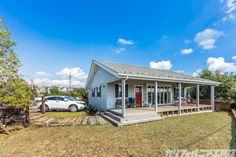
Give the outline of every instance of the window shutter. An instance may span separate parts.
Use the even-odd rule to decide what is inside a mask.
[[[125,96],[128,97],[128,84],[126,84],[125,87]]]
[[[118,84],[115,84],[115,98],[119,97],[118,96],[118,88],[119,88]]]

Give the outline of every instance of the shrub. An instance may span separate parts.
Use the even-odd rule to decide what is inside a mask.
[[[232,103],[231,105],[231,109],[236,109],[236,103]]]

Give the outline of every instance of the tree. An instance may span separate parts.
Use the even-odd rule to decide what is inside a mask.
[[[54,86],[50,88],[50,95],[66,95],[68,94],[64,92],[60,90],[59,89],[59,88],[55,86]]]
[[[33,97],[33,91],[26,81],[20,78],[16,77],[9,77],[8,81],[6,83],[2,83],[0,86],[1,91],[0,94],[0,103],[3,104],[7,104],[13,106],[15,106],[28,107]]]
[[[50,94],[53,95],[59,95],[59,91],[58,87],[54,86],[55,87],[51,87],[50,90]]]
[[[236,92],[236,75],[231,73],[232,74],[226,74],[228,73],[222,74],[219,71],[213,72],[207,69],[205,69],[199,75],[200,78],[208,79],[209,80],[216,81],[220,83],[219,86],[216,87],[216,98],[220,99],[224,101],[229,100],[235,100]],[[210,98],[210,87],[208,86],[201,86],[200,91],[200,97],[203,98]],[[196,89],[192,87],[191,92],[192,96],[195,96],[195,93]]]
[[[71,96],[78,97],[86,98],[87,97],[87,93],[88,93],[86,89],[82,87],[78,88],[75,88],[69,93]]]
[[[15,42],[11,41],[11,36],[10,38],[11,33],[10,32],[4,24],[3,19],[0,19],[0,76],[8,77],[9,76],[16,75],[18,71],[20,66],[20,62],[15,52],[14,51],[14,47],[16,44]]]
[[[32,90],[29,84],[24,80],[20,78],[17,74],[21,64],[19,59],[14,51],[14,46],[17,44],[11,40],[11,34],[10,32],[5,25],[3,19],[0,19],[0,104],[5,104],[13,106],[17,105],[18,106],[24,107],[28,107],[32,98]]]

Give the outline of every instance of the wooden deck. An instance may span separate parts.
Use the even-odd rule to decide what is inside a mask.
[[[182,106],[182,107],[180,110],[178,106],[174,105],[161,105],[163,106],[158,106],[158,108],[157,112],[158,112],[163,116],[168,116],[182,114],[194,113],[201,112],[212,111],[212,106],[210,105],[200,105],[199,108],[199,112],[196,105],[192,105]],[[127,116],[131,115],[135,115],[148,113],[155,112],[153,108],[151,107],[144,107],[140,108],[126,108],[126,114]],[[122,113],[122,109],[112,109],[112,111],[117,113],[121,115]]]
[[[37,126],[46,127],[66,126],[84,125],[97,125],[106,124],[107,122],[105,119],[100,116],[91,116],[79,117],[61,118],[55,118],[44,116],[43,114],[40,114],[36,115],[30,115],[30,123]]]

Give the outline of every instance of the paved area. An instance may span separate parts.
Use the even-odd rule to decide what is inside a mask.
[[[79,117],[61,118],[57,118],[47,117],[41,114],[37,114],[39,115],[34,115],[30,116],[30,123],[35,125],[38,126],[46,126],[50,127],[57,126],[67,126],[84,125],[97,125],[106,124],[107,122],[105,119],[100,116],[91,116]]]

